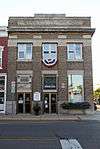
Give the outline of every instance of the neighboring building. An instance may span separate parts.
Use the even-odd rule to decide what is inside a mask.
[[[7,82],[6,84],[7,80],[7,68],[8,54],[7,44],[8,44],[7,28],[8,27],[0,26],[0,27],[0,113],[5,113],[6,107],[6,86]]]
[[[34,17],[10,17],[8,24],[8,59],[8,90],[7,109],[7,113],[33,113],[33,103],[38,101],[42,109],[41,113],[62,113],[63,111],[60,105],[64,102],[78,102],[91,101],[92,99],[93,88],[92,71],[92,60],[91,39],[95,29],[91,28],[91,17],[66,17],[65,14],[35,14]]]

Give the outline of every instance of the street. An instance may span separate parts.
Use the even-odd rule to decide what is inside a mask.
[[[82,149],[100,149],[100,122],[96,121],[91,121],[85,120],[87,121],[76,120],[73,121],[43,121],[37,122],[29,121],[0,121],[0,149],[45,149],[65,149],[63,145],[62,147],[61,140],[77,140],[79,143]],[[76,149],[78,148],[74,148],[72,149]],[[70,149],[72,148],[67,148]]]

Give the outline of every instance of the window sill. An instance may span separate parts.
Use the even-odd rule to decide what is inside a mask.
[[[21,60],[17,59],[17,62],[32,62],[32,60],[23,60],[19,59]]]
[[[69,62],[83,62],[85,60],[81,59],[79,60],[66,60]]]

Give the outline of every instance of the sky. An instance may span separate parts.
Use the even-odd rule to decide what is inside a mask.
[[[92,54],[93,72],[93,81],[94,87],[98,86],[99,83],[100,85],[100,66],[99,68],[100,60],[100,52],[99,48],[100,24],[100,0],[0,0],[0,26],[4,25],[4,26],[8,25],[8,20],[9,16],[34,16],[34,14],[39,13],[56,13],[66,14],[66,16],[91,16],[91,24],[92,28],[96,28],[95,34],[93,35],[92,40]]]

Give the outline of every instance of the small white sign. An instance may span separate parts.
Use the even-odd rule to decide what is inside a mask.
[[[11,84],[11,93],[15,93],[15,81],[12,81]]]
[[[40,101],[40,92],[35,92],[34,95],[34,101]]]

